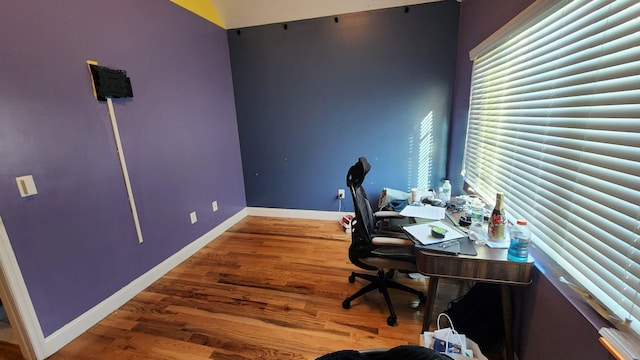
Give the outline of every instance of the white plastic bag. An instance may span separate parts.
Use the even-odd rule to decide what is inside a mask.
[[[437,323],[439,328],[433,332],[423,332],[424,346],[446,354],[456,360],[463,359],[486,360],[488,359],[483,355],[482,355],[477,344],[456,331],[452,322],[448,315],[442,312],[438,317]],[[451,327],[441,328],[440,321],[442,317],[447,318]]]

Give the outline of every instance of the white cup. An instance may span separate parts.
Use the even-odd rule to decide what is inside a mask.
[[[420,203],[422,198],[423,190],[421,189],[416,188],[412,188],[411,191],[411,202],[414,203]]]

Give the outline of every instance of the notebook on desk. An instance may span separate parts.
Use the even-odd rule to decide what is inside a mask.
[[[423,250],[454,255],[463,254],[473,256],[477,255],[473,242],[459,230],[452,227],[441,221],[436,221],[428,223],[402,226],[403,231],[414,241],[416,248]],[[433,227],[441,228],[445,234],[443,238],[437,238],[433,236],[432,231]]]

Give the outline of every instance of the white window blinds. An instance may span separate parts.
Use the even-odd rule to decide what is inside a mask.
[[[640,130],[640,2],[627,0],[597,1],[544,1],[536,3],[521,16],[471,53],[474,62],[464,169],[465,180],[485,199],[494,199],[497,191],[505,192],[507,212],[511,220],[521,218],[528,220],[536,243],[618,318],[627,323],[636,334],[640,334]]]

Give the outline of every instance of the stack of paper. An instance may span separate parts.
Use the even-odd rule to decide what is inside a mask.
[[[404,230],[417,240],[424,245],[429,245],[465,237],[465,236],[454,229],[444,224],[440,221],[430,223],[407,226],[403,226]],[[435,226],[440,227],[446,231],[444,238],[437,238],[432,235],[431,230]]]
[[[422,218],[436,220],[440,220],[444,219],[445,215],[446,209],[442,207],[438,207],[429,205],[425,206],[417,206],[409,205],[404,208],[399,214],[406,217]]]

